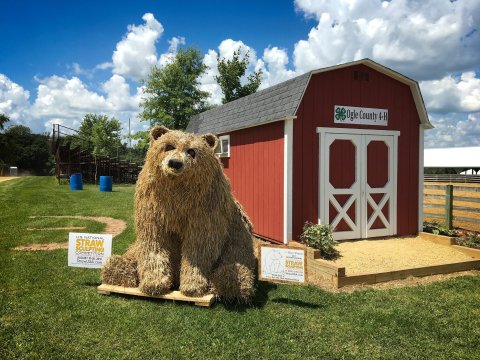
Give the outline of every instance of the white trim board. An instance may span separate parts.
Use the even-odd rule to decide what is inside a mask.
[[[400,131],[394,130],[382,130],[368,129],[346,128],[341,128],[321,127],[317,127],[315,132],[320,133],[326,132],[334,134],[342,134],[365,135],[377,135],[381,136],[382,135],[393,136],[397,137],[400,136]]]
[[[284,200],[283,239],[285,245],[292,239],[292,217],[293,197],[292,193],[293,175],[293,119],[287,119],[284,123]]]
[[[423,192],[424,182],[424,128],[423,124],[419,124],[419,168],[418,191],[418,231],[421,232],[423,231],[423,222],[424,218],[423,209],[423,200],[424,196]]]

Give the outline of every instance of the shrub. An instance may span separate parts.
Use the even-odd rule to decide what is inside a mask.
[[[424,222],[423,230],[426,232],[432,233],[436,235],[454,236],[456,235],[454,230],[450,230],[446,228],[446,226],[438,224],[434,222],[430,223],[428,222]]]
[[[334,240],[329,225],[314,224],[310,222],[306,222],[303,229],[303,232],[300,237],[305,242],[307,246],[320,250],[320,254],[321,258],[328,259],[334,259],[339,256],[339,252],[334,247],[339,243]]]
[[[472,233],[467,236],[463,237],[460,238],[456,241],[458,245],[464,246],[472,248],[476,248],[480,249],[480,234],[476,233]]]

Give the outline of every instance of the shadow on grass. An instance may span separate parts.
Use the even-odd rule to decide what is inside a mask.
[[[260,309],[264,307],[268,300],[268,293],[273,290],[277,289],[277,285],[269,282],[258,281],[256,293],[254,298],[250,304],[243,304],[223,302],[220,300],[219,304],[220,304],[228,311],[244,312],[249,309],[255,308],[256,309]]]
[[[321,305],[308,303],[301,300],[299,300],[293,299],[293,300],[286,298],[277,298],[270,300],[275,303],[280,303],[288,305],[292,305],[304,308],[315,309],[324,308],[325,306],[326,305]]]

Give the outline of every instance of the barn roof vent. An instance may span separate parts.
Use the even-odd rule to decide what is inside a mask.
[[[369,81],[369,74],[368,72],[360,71],[355,71],[354,70],[353,75],[354,80],[363,81]]]

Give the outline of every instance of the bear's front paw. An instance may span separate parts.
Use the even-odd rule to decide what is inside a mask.
[[[140,291],[146,294],[151,295],[162,295],[170,291],[172,284],[169,280],[165,278],[147,279],[142,279],[139,286]]]
[[[199,297],[205,295],[209,292],[210,288],[209,284],[206,280],[202,279],[203,280],[191,281],[181,283],[180,288],[181,293],[187,296],[194,297]]]

